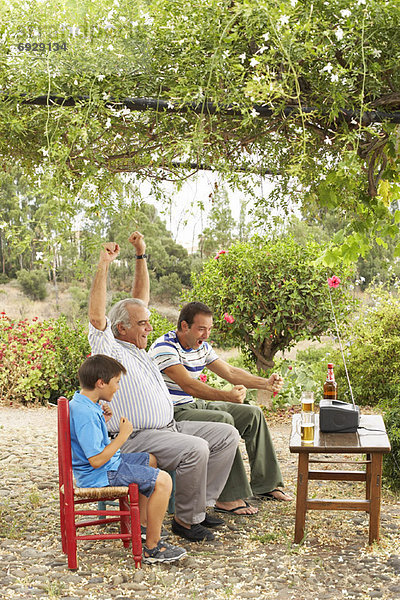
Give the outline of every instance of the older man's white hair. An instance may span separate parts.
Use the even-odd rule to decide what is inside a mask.
[[[118,302],[113,306],[109,312],[109,318],[111,323],[111,327],[114,337],[119,337],[118,326],[121,322],[127,330],[131,327],[130,319],[130,315],[128,311],[128,305],[138,305],[143,307],[147,309],[146,304],[142,300],[135,298],[127,298]]]

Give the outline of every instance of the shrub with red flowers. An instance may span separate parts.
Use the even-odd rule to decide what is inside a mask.
[[[334,330],[334,322],[327,283],[327,268],[320,259],[327,248],[310,239],[304,244],[299,244],[290,237],[280,238],[275,241],[255,236],[252,242],[232,244],[229,248],[229,253],[219,254],[217,261],[212,258],[206,262],[201,272],[192,276],[192,288],[186,299],[202,301],[214,310],[214,327],[213,338],[219,344],[239,346],[256,362],[258,368],[266,370],[274,365],[274,357],[277,352],[286,350],[299,341],[307,339],[317,339],[322,335]],[[332,286],[336,288],[332,298],[338,321],[343,321],[355,306],[346,284],[352,273],[352,268],[337,264],[332,267],[337,275],[330,277]]]
[[[78,368],[86,357],[91,353],[87,337],[87,324],[78,322],[69,323],[65,316],[41,322],[36,317],[31,320],[11,320],[3,311],[0,315],[0,403],[25,403],[45,404],[49,402],[55,402],[60,395],[70,397],[79,386],[77,375]],[[151,320],[153,328],[148,341],[148,346],[158,337],[175,326],[152,308]]]
[[[87,337],[87,329],[81,324],[70,325],[64,316],[42,322],[37,319],[12,320],[4,313],[0,313],[0,402],[9,403],[13,402],[26,404],[30,403],[45,404],[49,401],[55,401],[58,396],[64,394],[69,396],[78,388],[78,382],[76,376],[77,370],[84,359],[90,352]]]

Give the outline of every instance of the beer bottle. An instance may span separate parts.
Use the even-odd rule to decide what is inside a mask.
[[[337,384],[335,380],[333,369],[333,364],[328,362],[328,367],[327,378],[324,384],[323,389],[323,398],[330,400],[337,400]]]

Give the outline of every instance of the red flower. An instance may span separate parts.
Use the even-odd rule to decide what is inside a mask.
[[[335,276],[331,276],[333,277],[327,279],[329,287],[334,288],[338,287],[341,282],[339,277]]]
[[[288,369],[291,370],[294,368],[292,366],[288,366]]]
[[[216,255],[214,258],[215,259],[219,259],[221,255],[226,254],[229,252],[225,250],[220,250]]]
[[[199,377],[200,381],[202,381],[204,384],[207,380],[207,375],[203,374],[202,373]]]
[[[235,320],[233,316],[228,314],[226,311],[223,316],[224,316],[225,321],[230,324],[234,322]]]

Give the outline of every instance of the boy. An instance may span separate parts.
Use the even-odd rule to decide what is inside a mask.
[[[185,549],[172,546],[161,539],[161,526],[167,507],[172,487],[171,479],[168,473],[157,468],[155,457],[147,452],[120,454],[120,449],[134,429],[126,417],[121,417],[119,433],[112,441],[109,440],[106,423],[112,416],[111,408],[107,405],[100,405],[99,401],[110,403],[114,394],[118,390],[121,374],[126,373],[125,367],[113,358],[98,353],[86,359],[79,369],[78,374],[81,390],[75,393],[70,403],[70,422],[73,471],[78,487],[127,486],[131,483],[137,483],[140,492],[139,499],[141,516],[147,521],[146,542],[143,548],[143,563],[171,562],[179,559],[187,553]]]

